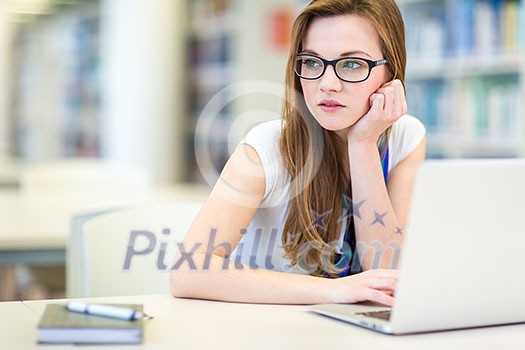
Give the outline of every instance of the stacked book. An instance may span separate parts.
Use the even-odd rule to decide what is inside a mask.
[[[144,318],[129,320],[125,320],[105,317],[75,312],[70,312],[63,304],[48,304],[39,322],[37,338],[39,343],[64,343],[87,344],[133,344],[142,343],[143,338]],[[129,308],[141,313],[144,306],[136,304],[119,304],[118,306]]]

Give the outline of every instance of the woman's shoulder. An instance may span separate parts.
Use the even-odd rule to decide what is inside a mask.
[[[272,161],[279,153],[279,143],[282,127],[282,120],[279,119],[263,122],[252,128],[246,135],[240,143],[250,145],[257,153],[261,159],[263,166],[267,163]]]
[[[425,137],[426,131],[424,124],[417,118],[411,115],[405,114],[398,119],[392,126],[392,129],[389,141],[390,154],[391,160],[390,164],[392,168],[416,149],[423,139]]]
[[[252,128],[241,142],[241,144],[246,144],[252,147],[257,154],[261,162],[265,175],[266,186],[261,207],[270,207],[274,206],[278,203],[282,203],[288,192],[289,180],[286,169],[283,164],[280,149],[280,137],[282,129],[283,119],[277,119],[262,123]]]
[[[403,144],[416,142],[418,144],[422,140],[426,133],[426,130],[424,125],[420,120],[413,116],[408,114],[402,116],[392,125],[391,140],[398,144]]]
[[[423,123],[418,119],[414,116],[407,114],[405,114],[398,119],[392,126],[392,133],[403,134],[403,136],[407,136],[416,134],[425,133],[425,128]]]
[[[261,141],[267,144],[269,140],[273,141],[279,138],[281,133],[283,120],[281,119],[276,119],[260,123],[252,128],[247,134],[245,138],[243,139],[244,143],[259,142]]]

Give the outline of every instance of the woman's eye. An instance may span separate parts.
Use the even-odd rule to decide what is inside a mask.
[[[316,61],[311,59],[305,59],[303,62],[303,64],[307,65],[309,67],[317,67],[319,66],[319,62]]]
[[[348,69],[357,69],[361,67],[361,65],[356,61],[347,61],[343,64],[343,68]]]

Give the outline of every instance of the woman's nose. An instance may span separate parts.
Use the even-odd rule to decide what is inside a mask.
[[[329,65],[326,69],[324,73],[320,78],[321,79],[320,84],[320,89],[325,92],[330,91],[339,91],[341,90],[343,85],[341,80],[336,76],[335,70],[333,66]]]

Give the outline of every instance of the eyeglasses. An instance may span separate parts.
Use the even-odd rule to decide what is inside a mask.
[[[385,59],[374,61],[362,58],[352,57],[344,57],[330,61],[314,55],[308,54],[298,54],[296,58],[295,72],[301,79],[314,80],[319,79],[325,72],[328,65],[333,66],[336,76],[343,81],[355,83],[364,81],[369,78],[372,68],[389,62]]]

